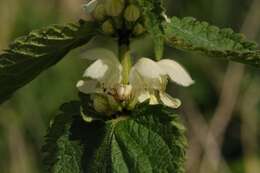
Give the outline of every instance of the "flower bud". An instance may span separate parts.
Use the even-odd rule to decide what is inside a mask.
[[[94,18],[100,21],[103,21],[105,18],[106,14],[105,5],[104,4],[101,4],[97,5],[93,13]]]
[[[118,99],[122,101],[129,99],[130,96],[132,92],[132,86],[130,85],[120,85],[116,88]]]
[[[125,19],[130,22],[134,22],[137,21],[140,16],[140,12],[139,8],[135,5],[132,4],[128,6],[125,11],[124,14]]]
[[[143,35],[141,34],[145,33],[146,30],[143,25],[142,25],[138,23],[139,24],[136,24],[133,30],[133,34],[136,36]]]
[[[104,33],[109,34],[113,34],[115,30],[114,29],[112,22],[110,20],[106,20],[102,25],[102,29]]]
[[[122,111],[122,109],[121,105],[117,102],[113,96],[108,95],[107,97],[110,108],[110,110],[115,111],[113,112]]]
[[[119,98],[119,100],[122,100],[123,94],[124,96],[125,88],[124,87],[120,85],[120,87],[119,85],[116,89],[117,95]]]
[[[134,96],[134,98],[130,100],[127,106],[127,110],[133,110],[136,106],[138,103],[138,98],[135,98]]]
[[[106,0],[106,13],[110,16],[111,16],[115,17],[120,15],[124,8],[125,4],[124,0]]]
[[[99,95],[94,95],[93,98],[93,104],[94,108],[96,111],[101,113],[106,112],[109,110],[108,100],[103,96]]]

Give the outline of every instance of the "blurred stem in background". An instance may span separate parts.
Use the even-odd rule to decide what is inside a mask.
[[[213,134],[220,148],[222,147],[225,133],[234,113],[234,110],[238,100],[240,93],[240,88],[242,80],[244,76],[245,66],[237,63],[230,63],[227,70],[223,84],[222,93],[221,91],[219,103],[212,120],[210,121],[210,125],[209,129]],[[259,13],[260,5],[259,0],[254,0],[249,11],[244,23],[240,31],[245,34],[249,39],[254,40],[260,28],[260,23],[259,18],[255,17],[260,15]],[[205,157],[201,164],[201,172],[205,172],[209,171],[203,167],[207,167],[209,158]],[[210,138],[208,136],[207,144],[208,148],[208,152],[216,151],[212,146]],[[216,165],[214,172],[218,172],[220,166],[218,163],[220,159],[216,158],[215,157],[214,162]],[[253,115],[249,115],[251,119],[254,119]],[[242,121],[242,126],[247,122]],[[255,172],[247,172],[252,173],[260,172],[259,170]],[[221,155],[219,153],[214,155]],[[260,98],[255,97],[258,99]]]
[[[0,20],[2,24],[1,23],[0,30],[0,51],[7,47],[7,45],[10,39],[10,36],[12,33],[13,26],[14,24],[17,11],[18,5],[16,2],[16,0],[10,0],[8,1],[0,0]]]
[[[237,103],[239,103],[240,87],[244,74],[245,68],[243,65],[235,63],[230,63],[227,69],[218,105],[212,119],[207,123],[197,108],[193,108],[196,104],[192,103],[187,110],[193,110],[194,115],[188,116],[190,123],[193,128],[194,132],[201,144],[203,149],[199,151],[203,153],[198,153],[198,147],[195,152],[196,156],[202,155],[202,161],[195,164],[201,164],[196,168],[201,173],[205,173],[210,172],[214,173],[221,172],[231,172],[221,155],[221,150],[226,131],[234,113]],[[259,165],[259,160],[258,153],[259,149],[257,143],[257,129],[254,128],[257,121],[256,104],[259,99],[259,95],[252,96],[251,94],[251,102],[255,107],[250,107],[247,102],[243,102],[248,111],[246,113],[242,113],[242,134],[243,148],[245,155],[245,173],[255,173],[260,172]],[[241,30],[241,32],[248,36],[249,38],[254,40],[256,37],[260,28],[260,23],[258,19],[260,6],[259,0],[254,0],[249,11]],[[196,124],[199,125],[200,129],[196,129]],[[207,137],[205,140],[205,132],[207,132]],[[198,172],[196,171],[191,171],[195,169],[190,169],[190,172]],[[255,115],[250,114],[255,111]],[[244,95],[248,98],[248,94]],[[253,96],[256,99],[252,99]],[[252,129],[249,131],[246,129]],[[196,159],[192,160],[196,162]],[[189,102],[188,99],[185,101]],[[243,100],[247,98],[242,98]]]
[[[41,161],[40,149],[43,143],[45,133],[50,121],[60,105],[64,102],[77,97],[77,93],[75,88],[75,84],[83,70],[84,66],[77,58],[75,53],[71,53],[65,60],[43,74],[34,81],[16,93],[11,100],[0,107],[0,173],[39,173],[43,171]],[[26,34],[33,29],[37,29],[51,24],[73,22],[77,21],[82,15],[81,4],[85,1],[57,0],[0,0],[0,52],[16,37]]]
[[[3,165],[0,165],[1,167],[1,172],[20,173],[32,173],[37,172],[37,167],[35,161],[36,159],[32,149],[31,144],[27,142],[22,131],[20,129],[22,128],[20,124],[19,119],[17,119],[16,114],[15,112],[6,108],[5,111],[1,111],[0,123],[0,127],[4,128],[5,134],[5,135],[1,137],[1,140],[6,140],[8,146],[7,150],[8,154],[8,159],[3,157]]]
[[[244,158],[245,162],[245,173],[259,173],[260,171],[259,150],[259,114],[258,110],[259,106],[259,100],[260,96],[259,87],[259,79],[257,82],[257,79],[253,78],[253,82],[252,80],[249,84],[249,86],[242,96],[242,102],[240,107],[241,113],[241,137],[243,145]]]
[[[259,81],[258,77],[251,77],[246,90],[245,91],[242,96],[239,100],[241,100],[240,108],[241,114],[241,137],[243,145],[244,156],[246,173],[256,173],[260,172],[259,149],[260,151],[259,144],[259,129],[260,131],[259,124],[259,110],[260,104],[259,97],[260,99],[259,85]],[[249,28],[245,27],[244,30],[248,34],[250,38],[255,38],[257,35],[257,33],[260,29],[260,23],[259,19],[260,13],[259,9],[260,7],[260,1],[256,0],[252,6],[253,10],[251,12],[248,16],[248,18],[251,18],[246,25],[256,26],[257,27]]]

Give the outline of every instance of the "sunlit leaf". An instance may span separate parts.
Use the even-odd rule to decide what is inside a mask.
[[[170,46],[184,50],[191,51],[197,51],[203,54],[214,57],[225,58],[234,61],[252,65],[256,67],[260,67],[260,51],[256,51],[256,44],[248,41],[245,38],[242,34],[235,33],[232,29],[220,29],[217,27],[209,24],[205,22],[200,22],[195,19],[191,17],[187,17],[180,19],[176,17],[172,17],[170,24],[165,22],[165,31],[166,35],[165,38]]]

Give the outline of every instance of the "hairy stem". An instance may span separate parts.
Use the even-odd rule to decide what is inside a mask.
[[[122,76],[123,77],[122,82],[124,84],[128,84],[129,82],[129,76],[130,70],[132,65],[130,52],[129,45],[125,44],[121,45],[120,44],[119,51],[119,55],[122,66],[123,67]]]

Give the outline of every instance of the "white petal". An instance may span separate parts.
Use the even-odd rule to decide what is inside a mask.
[[[94,80],[88,80],[82,81],[84,80],[80,80],[76,85],[76,86],[79,90],[81,92],[87,94],[95,93],[97,92],[97,88],[98,82]]]
[[[164,92],[160,92],[160,99],[164,105],[165,105],[172,108],[177,108],[181,106],[181,101],[179,99],[173,98],[168,94]]]
[[[106,76],[102,79],[101,83],[102,82],[104,83],[105,87],[110,87],[114,88],[117,85],[122,81],[122,68],[121,64],[115,64],[117,63],[111,64],[111,62],[105,62],[108,63],[108,68],[109,66],[108,72],[104,75]]]
[[[97,60],[87,68],[83,75],[83,77],[87,77],[93,79],[95,79],[99,81],[103,79],[105,75],[108,70],[108,65],[103,62],[105,61],[103,61],[99,59],[100,60]]]
[[[97,48],[95,49],[91,49],[85,52],[84,54],[84,58],[91,60],[97,60],[95,66],[94,65],[91,69],[92,64],[89,68],[91,68],[90,70],[87,69],[84,75],[84,77],[89,77],[98,80],[106,85],[105,87],[109,87],[118,83],[122,80],[122,66],[119,61],[115,54],[111,51],[107,49],[101,48]],[[91,71],[91,75],[87,74]]]
[[[133,86],[134,90],[151,90],[158,89],[158,90],[162,88],[163,78],[162,80],[163,75],[165,75],[158,64],[152,60],[151,60],[147,58],[141,58],[132,68],[130,72],[129,79],[130,84]]]
[[[96,7],[98,3],[98,0],[92,0],[90,1],[86,4],[83,5],[83,9],[84,8],[86,13],[89,14],[93,12]]]
[[[151,105],[155,105],[159,104],[159,102],[157,98],[154,94],[151,94],[150,96],[150,100],[149,104]]]
[[[126,85],[125,88],[125,94],[124,92],[125,97],[130,97],[132,93],[133,88],[132,87],[131,85]]]
[[[141,93],[140,94],[138,97],[138,102],[141,103],[145,102],[145,101],[149,100],[149,104],[151,105],[155,105],[159,104],[159,102],[157,98],[154,94],[150,94],[150,93],[146,91]]]
[[[138,91],[145,90],[146,86],[145,85],[143,77],[138,73],[135,67],[132,67],[129,74],[129,82],[133,87],[133,88],[135,91],[136,92]]]
[[[166,59],[159,61],[158,64],[161,68],[170,78],[173,82],[175,82],[180,85],[185,86],[189,86],[193,84],[194,82],[187,71],[179,64],[176,62],[172,60]]]
[[[138,96],[138,100],[141,104],[142,103],[147,100],[150,99],[150,95],[149,92],[144,92],[140,93],[140,95]]]
[[[134,67],[138,72],[140,75],[146,78],[158,78],[156,79],[160,78],[161,75],[164,74],[164,73],[155,61],[152,60],[147,58],[142,58],[140,59],[139,59],[137,63],[134,66]]]

